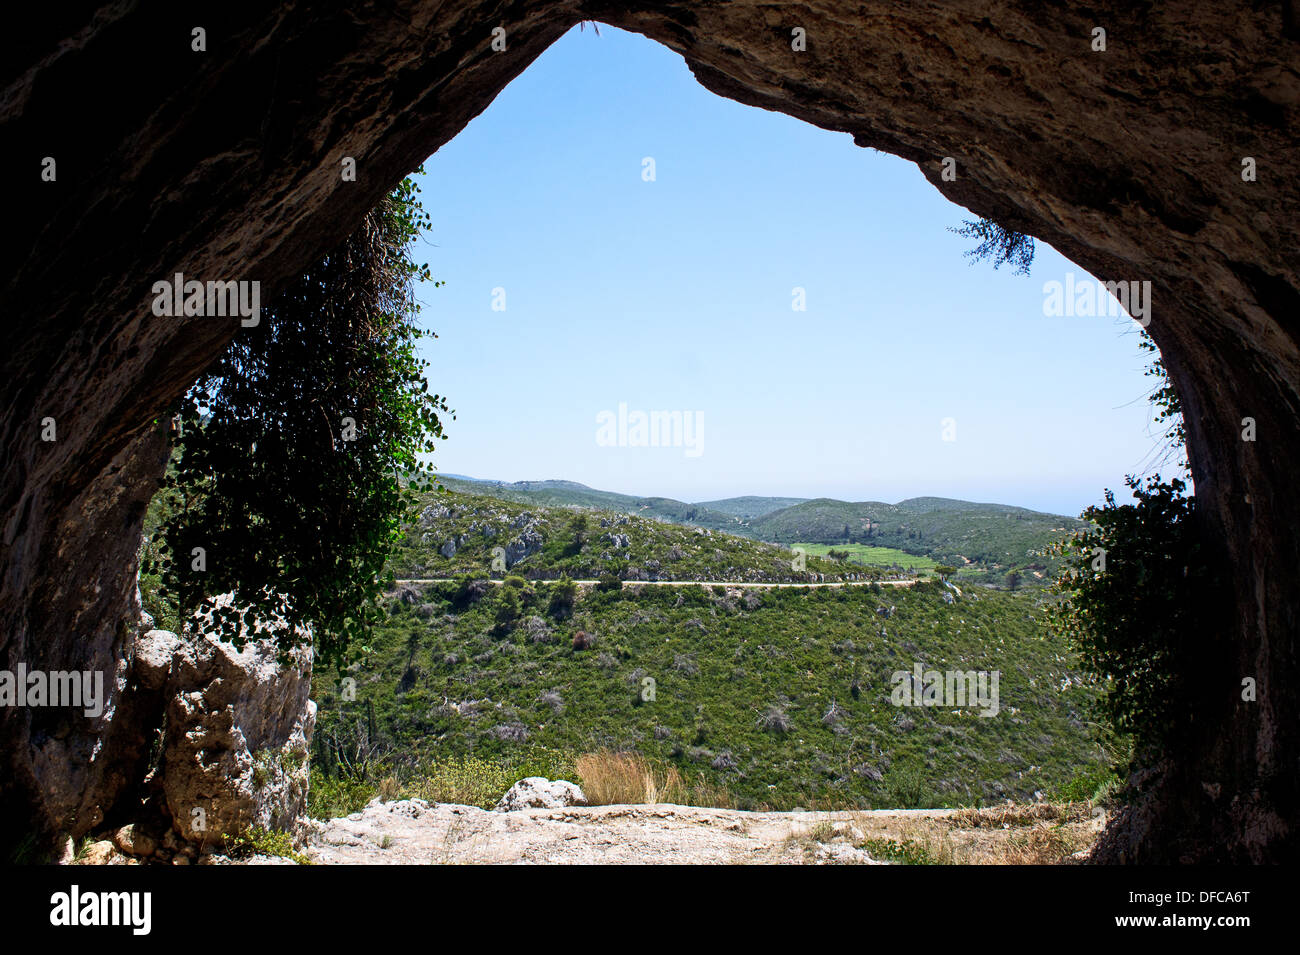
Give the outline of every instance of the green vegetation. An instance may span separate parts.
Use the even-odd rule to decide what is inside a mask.
[[[863,841],[861,845],[874,859],[906,865],[937,865],[942,864],[928,845],[909,839],[900,840],[888,839],[869,839]]]
[[[560,480],[528,481],[509,483],[473,479],[460,476],[442,476],[439,482],[452,491],[466,494],[487,496],[523,504],[597,509],[714,529],[734,529],[739,523],[735,517],[722,511],[714,511],[702,504],[692,504],[661,497],[640,497],[593,489],[576,482]]]
[[[1066,597],[1048,616],[1054,631],[1076,648],[1090,678],[1104,691],[1099,700],[1101,711],[1117,732],[1131,738],[1139,765],[1148,764],[1158,752],[1175,748],[1179,739],[1191,733],[1197,714],[1205,721],[1205,709],[1216,698],[1211,688],[1226,661],[1225,582],[1216,564],[1216,549],[1209,544],[1197,518],[1194,497],[1184,495],[1182,481],[1162,483],[1157,475],[1144,484],[1131,477],[1127,482],[1137,503],[1119,506],[1108,489],[1105,506],[1087,511],[1096,528],[1061,545],[1068,567],[1057,584]]]
[[[214,608],[214,617],[227,638],[238,644],[243,620],[256,633],[281,620],[288,626],[275,632],[284,646],[295,639],[298,626],[311,625],[317,660],[343,660],[378,618],[383,568],[413,500],[410,488],[398,482],[402,473],[418,485],[426,466],[419,461],[443,434],[439,413],[448,411],[440,396],[430,395],[416,347],[427,334],[416,327],[415,282],[429,278],[427,267],[412,262],[408,246],[427,224],[411,180],[404,181],[353,234],[263,308],[258,325],[241,329],[226,354],[196,382],[178,409],[174,460],[153,516],[160,523],[144,550],[147,607],[161,624],[174,626],[210,597],[232,592],[230,605]]]
[[[507,573],[527,578],[567,578],[592,580],[614,572],[624,580],[804,582],[821,578],[835,581],[887,576],[882,571],[809,556],[802,571],[792,568],[796,555],[788,548],[700,528],[614,512],[519,504],[491,497],[445,492],[421,494],[418,520],[409,527],[389,567],[399,579],[443,578],[464,574],[501,577]]]
[[[964,254],[972,265],[984,260],[991,260],[995,270],[1004,264],[1012,265],[1014,274],[1028,275],[1035,255],[1035,243],[1032,237],[1005,228],[992,220],[980,218],[975,220],[964,220],[963,225],[948,230],[964,237],[979,240],[976,248]]]
[[[225,838],[227,850],[232,858],[242,859],[257,855],[272,856],[286,858],[302,865],[313,865],[312,861],[296,849],[292,837],[289,833],[280,831],[271,831],[255,826],[236,836]]]
[[[519,482],[512,484],[443,477],[442,482],[449,490],[477,497],[491,497],[519,504],[590,508],[785,545],[808,543],[844,550],[846,544],[888,548],[928,560],[912,564],[926,570],[936,562],[956,566],[968,580],[1002,587],[1006,570],[1017,569],[1026,585],[1046,585],[1060,568],[1051,547],[1062,538],[1085,529],[1085,521],[1008,506],[935,498],[915,498],[895,504],[814,499],[743,497],[690,505],[662,497],[640,498],[599,491],[568,481]],[[871,561],[854,560],[867,566],[880,566]]]
[[[803,542],[793,546],[805,548],[810,555],[825,556],[837,560],[844,560],[869,566],[903,571],[916,570],[926,571],[933,570],[938,566],[935,561],[927,557],[910,554],[895,548],[857,544],[828,545]]]
[[[981,590],[947,604],[941,585],[760,590],[721,587],[626,585],[614,592],[582,587],[571,610],[554,613],[556,583],[533,581],[510,587],[451,582],[399,587],[386,600],[387,619],[375,629],[372,654],[348,673],[358,683],[356,700],[344,700],[333,678],[318,672],[313,694],[320,707],[312,759],[321,776],[400,780],[408,793],[471,758],[480,789],[446,788],[486,805],[520,773],[545,775],[532,755],[629,751],[730,796],[740,808],[952,806],[1019,798],[1064,785],[1084,767],[1107,765],[1082,719],[1093,694],[1060,644],[1046,638],[1040,626],[1048,597],[1039,590],[1016,595]],[[929,669],[1000,670],[1000,713],[985,719],[973,708],[901,707],[891,704],[891,674],[919,662]],[[500,607],[516,600],[519,609],[503,627]]]

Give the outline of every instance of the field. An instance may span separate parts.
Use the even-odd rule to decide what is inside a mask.
[[[833,545],[809,543],[798,543],[793,546],[804,548],[810,556],[826,557],[833,550],[837,553],[847,553],[849,561],[873,567],[928,571],[940,564],[927,556],[911,554],[895,548],[857,544],[841,544]]]

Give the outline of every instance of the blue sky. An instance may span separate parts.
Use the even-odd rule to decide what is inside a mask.
[[[433,229],[416,252],[447,285],[421,288],[422,323],[440,336],[425,349],[431,384],[458,412],[434,458],[440,471],[507,480],[566,478],[607,490],[696,501],[747,494],[895,501],[923,494],[990,501],[1074,514],[1149,465],[1156,442],[1134,324],[1125,318],[1044,317],[1043,283],[1086,274],[1041,242],[1030,278],[962,258],[973,243],[946,231],[972,215],[941,197],[912,163],[854,146],[849,137],[717,97],[698,85],[678,54],[636,35],[602,26],[600,35],[575,29],[552,47],[456,138],[427,160],[421,186]],[[598,414],[628,410],[690,412],[699,424],[698,448],[611,446],[597,442]],[[792,310],[794,288],[805,289],[806,311]],[[655,181],[642,179],[644,157],[655,159]],[[493,311],[494,289],[505,289],[505,311]]]

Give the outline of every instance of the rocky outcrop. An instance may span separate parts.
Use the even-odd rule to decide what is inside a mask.
[[[516,564],[541,550],[544,544],[544,539],[533,523],[529,523],[522,532],[505,546],[505,562],[508,569]]]
[[[298,833],[306,807],[309,743],[315,720],[316,705],[309,699],[311,672],[310,634],[282,660],[275,641],[269,637],[247,640],[242,650],[210,633],[210,618],[201,619],[182,637],[167,631],[152,629],[137,639],[131,678],[136,690],[133,699],[155,701],[152,717],[137,709],[149,737],[162,739],[161,754],[137,787],[143,801],[134,821],[111,833],[116,849],[133,856],[164,861],[209,854],[252,827]]]
[[[543,777],[528,777],[517,782],[504,794],[495,807],[496,811],[514,811],[531,808],[552,809],[574,806],[584,806],[588,804],[586,796],[578,786],[571,782],[560,780],[551,781]]]
[[[251,827],[293,831],[306,808],[309,745],[317,707],[309,698],[312,666],[309,643],[291,652],[286,663],[277,659],[277,647],[271,639],[249,640],[241,650],[204,632],[182,640],[165,631],[152,631],[141,640],[142,652],[136,657],[141,681],[161,682],[166,704],[163,725],[164,748],[157,776],[166,812],[177,835],[193,843],[212,844],[224,834],[236,835]],[[150,663],[142,668],[138,662],[148,656]]]
[[[124,676],[133,652],[134,550],[151,486],[161,472],[150,430],[172,402],[238,331],[238,319],[155,318],[148,309],[150,283],[174,275],[261,281],[268,296],[354,228],[389,187],[459,131],[551,43],[579,21],[592,18],[647,35],[681,54],[704,87],[738,101],[785,113],[910,160],[951,200],[1045,241],[1100,278],[1153,283],[1150,328],[1183,401],[1201,519],[1233,572],[1231,618],[1188,757],[1156,783],[1126,859],[1258,861],[1296,853],[1300,828],[1300,662],[1300,596],[1284,569],[1300,566],[1300,496],[1293,493],[1300,448],[1300,180],[1291,174],[1300,123],[1300,34],[1292,2],[1053,5],[1021,0],[753,3],[568,0],[403,0],[358,8],[289,2],[226,7],[208,26],[207,51],[191,48],[192,15],[181,5],[36,8],[0,63],[0,162],[12,192],[7,208],[0,313],[17,317],[0,362],[0,666],[102,671],[111,690],[105,716],[0,711],[0,819],[24,821],[0,834],[0,850],[86,830],[122,800],[138,758]],[[169,82],[145,84],[113,63],[147,62]],[[338,175],[344,156],[358,159],[355,183]],[[1244,677],[1257,681],[1255,700],[1239,699]],[[492,50],[492,29],[506,30],[506,50]],[[1242,441],[1243,418],[1251,418],[1258,440]]]

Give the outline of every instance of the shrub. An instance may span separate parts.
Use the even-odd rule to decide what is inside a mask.
[[[768,707],[758,720],[758,726],[763,730],[781,735],[790,731],[793,727],[793,723],[783,709],[777,706],[773,705]]]
[[[258,827],[253,827],[236,836],[225,838],[227,850],[233,858],[241,859],[257,855],[271,856],[287,858],[301,865],[310,865],[315,864],[296,849],[292,838],[287,832],[271,831]]]
[[[1049,625],[1077,648],[1087,674],[1104,689],[1099,706],[1117,732],[1133,737],[1135,759],[1146,761],[1156,751],[1175,744],[1184,731],[1190,731],[1195,710],[1214,697],[1201,689],[1213,678],[1224,650],[1224,588],[1216,553],[1204,539],[1193,497],[1184,495],[1184,482],[1161,483],[1157,474],[1143,485],[1135,478],[1126,479],[1137,503],[1119,506],[1108,489],[1105,506],[1089,508],[1084,515],[1096,528],[1072,538],[1058,546],[1067,566],[1056,585],[1066,599],[1048,614]]]
[[[548,613],[557,619],[565,619],[571,615],[577,602],[578,590],[577,584],[566,576],[561,577],[552,587],[548,609]]]
[[[327,820],[344,816],[361,810],[376,795],[378,787],[376,782],[341,775],[329,776],[313,765],[310,775],[307,808],[307,813],[312,819]]]

